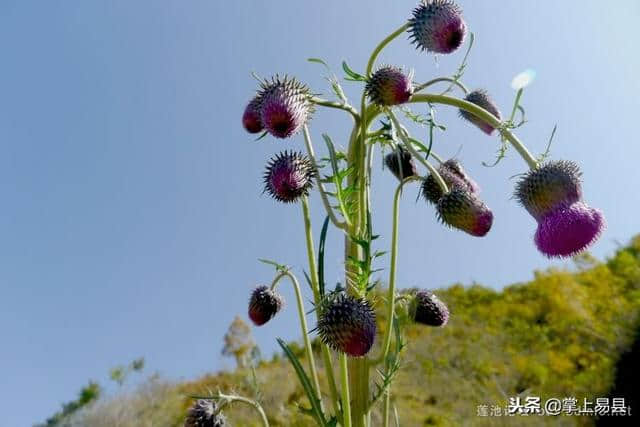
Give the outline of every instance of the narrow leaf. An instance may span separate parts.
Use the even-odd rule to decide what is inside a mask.
[[[327,423],[326,419],[321,409],[320,401],[317,396],[309,378],[306,373],[299,360],[287,345],[281,338],[277,338],[277,341],[283,350],[285,354],[294,368],[311,404],[313,413],[318,422],[324,427]]]
[[[330,217],[326,216],[321,232],[319,244],[318,259],[318,283],[320,296],[324,297],[325,292],[324,273],[324,259],[326,239]]]
[[[366,81],[366,77],[362,75],[353,71],[348,65],[345,60],[344,62],[343,60],[342,65],[344,71],[349,77],[348,81],[350,79],[353,81]]]

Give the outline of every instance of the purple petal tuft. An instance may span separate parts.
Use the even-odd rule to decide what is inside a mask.
[[[590,207],[582,202],[577,202],[568,206],[555,209],[543,217],[539,222],[535,237],[535,243],[539,250],[548,257],[567,257],[572,256],[584,250],[596,241],[606,226],[604,217],[601,211]]]

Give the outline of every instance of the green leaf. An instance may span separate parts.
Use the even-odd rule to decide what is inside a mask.
[[[319,244],[318,257],[318,283],[320,296],[323,298],[325,293],[324,272],[324,259],[326,239],[330,217],[326,216],[321,232]]]
[[[544,152],[537,159],[540,163],[544,161],[549,157],[551,145],[557,130],[557,124],[555,124],[553,129],[546,148]]]
[[[282,265],[274,261],[266,259],[259,259],[257,260],[265,264],[271,265],[275,267],[277,271],[281,272],[288,271],[289,269],[286,265]]]
[[[345,73],[349,76],[346,80],[357,81],[367,81],[366,77],[360,74],[355,72],[350,68],[346,62],[347,61],[343,61],[342,63],[342,67]]]
[[[314,57],[307,59],[308,62],[317,63],[322,65],[328,70],[326,71],[330,71],[330,69],[327,63],[323,60],[319,58],[312,58]]]
[[[307,272],[303,270],[303,275],[304,273],[305,278],[310,289],[313,291],[313,287],[311,279],[307,273]]]
[[[314,417],[323,426],[327,426],[327,421],[322,411],[320,401],[312,385],[310,380],[300,362],[293,352],[281,338],[277,338],[277,342],[281,347],[295,370],[299,380],[308,397]]]
[[[260,141],[261,139],[265,138],[268,134],[269,133],[265,130],[259,137],[254,140],[254,142]]]

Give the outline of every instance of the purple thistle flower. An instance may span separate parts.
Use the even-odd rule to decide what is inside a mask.
[[[246,131],[253,134],[261,132],[264,128],[261,118],[261,100],[259,96],[256,96],[250,101],[246,107],[242,117],[242,124]]]
[[[280,311],[284,304],[284,300],[281,295],[266,286],[258,286],[252,293],[250,299],[248,311],[248,316],[256,326],[260,326],[266,323],[276,315]]]
[[[309,190],[312,186],[312,179],[315,175],[314,169],[310,160],[303,154],[296,152],[289,152],[285,151],[270,160],[264,175],[265,188],[264,191],[268,193],[275,199],[282,202],[288,203],[297,201],[300,197],[308,195]]]
[[[188,411],[187,416],[184,423],[184,427],[222,427],[227,426],[226,419],[221,413],[218,413],[218,406],[214,401],[207,399],[198,399]]]
[[[560,161],[549,162],[525,174],[516,185],[514,196],[537,221],[543,216],[561,206],[568,206],[582,199],[581,176],[580,168],[573,161]]]
[[[392,66],[383,66],[373,73],[366,84],[365,91],[372,102],[378,105],[385,106],[399,105],[407,102],[411,97],[413,93],[412,78],[411,74],[405,75],[400,68]]]
[[[447,54],[451,53],[458,49],[463,43],[467,30],[465,21],[462,17],[462,9],[450,0],[422,0],[420,4],[413,12],[413,16],[409,20],[409,29],[410,37],[418,49],[426,50],[434,53]]]
[[[474,90],[465,96],[465,100],[482,108],[494,115],[497,119],[501,120],[501,114],[497,107],[489,96],[485,90]],[[466,110],[459,109],[460,116],[475,125],[488,135],[490,135],[494,132],[495,128]]]
[[[414,160],[409,152],[400,146],[399,146],[394,151],[386,155],[384,161],[386,166],[393,174],[400,181],[409,177],[413,177],[418,175]]]
[[[450,159],[439,166],[438,171],[441,176],[447,185],[452,188],[459,188],[474,194],[478,194],[480,190],[478,184],[469,177],[458,160],[454,159]],[[423,182],[422,187],[422,194],[426,200],[434,204],[438,202],[443,195],[442,191],[434,177],[430,174]]]
[[[590,207],[582,202],[577,202],[567,206],[561,206],[549,212],[540,219],[534,240],[538,249],[548,257],[567,257],[572,256],[584,250],[596,241],[606,226],[604,217],[601,211]]]
[[[366,299],[359,299],[342,293],[331,297],[326,301],[318,322],[317,330],[323,342],[335,350],[353,357],[360,357],[366,355],[372,347],[376,333],[375,313]]]
[[[258,96],[261,98],[261,121],[268,132],[275,137],[280,138],[286,138],[298,132],[309,120],[313,111],[313,104],[310,99],[311,95],[309,89],[294,78],[285,77],[283,80],[276,76],[271,81],[262,85],[262,89]]]
[[[473,194],[460,188],[453,187],[448,193],[441,197],[437,204],[437,214],[439,219],[445,224],[463,231],[473,236],[480,237],[485,236],[489,231],[492,225],[493,219],[493,212],[478,198]]]
[[[446,305],[435,295],[431,292],[426,290],[421,290],[417,292],[410,305],[410,316],[415,322],[431,326],[439,327],[447,324],[449,317],[449,311]]]

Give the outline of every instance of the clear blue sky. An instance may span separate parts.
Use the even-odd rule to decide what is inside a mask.
[[[294,74],[318,92],[329,93],[319,66],[305,62],[305,57],[324,57],[337,71],[343,58],[360,72],[373,46],[406,19],[417,1],[201,1],[48,1],[2,0],[0,4],[0,321],[0,427],[25,427],[52,414],[91,378],[105,382],[108,368],[144,355],[148,368],[172,378],[187,378],[232,365],[220,356],[221,338],[235,313],[245,314],[250,288],[271,280],[273,271],[255,260],[265,256],[296,267],[297,274],[305,264],[299,206],[283,206],[261,195],[263,169],[267,158],[278,151],[303,147],[300,137],[284,141],[267,138],[256,144],[240,127],[240,115],[256,84],[249,71],[265,76],[278,72]],[[637,26],[640,4],[636,1],[488,1],[462,1],[469,27],[478,36],[464,80],[471,86],[488,88],[504,112],[512,103],[511,77],[529,66],[539,74],[523,98],[531,122],[517,132],[533,152],[542,152],[555,122],[558,126],[552,157],[577,160],[584,172],[586,201],[605,211],[609,228],[592,252],[602,258],[640,229],[638,218],[639,144],[637,139],[640,75]],[[477,282],[494,287],[529,279],[533,270],[555,265],[537,253],[532,242],[535,221],[510,198],[514,182],[508,178],[526,167],[513,151],[497,168],[487,169],[479,163],[492,159],[498,142],[458,119],[455,111],[441,107],[438,116],[450,129],[438,137],[436,150],[447,157],[457,153],[484,190],[484,197],[495,213],[493,231],[483,240],[445,229],[435,222],[433,209],[415,200],[416,189],[409,190],[402,204],[398,280],[404,286],[438,287],[457,282]],[[418,81],[453,72],[462,55],[439,59],[417,52],[403,36],[382,55],[382,61],[414,67]],[[381,169],[378,154],[373,185],[374,222],[381,250],[389,243],[390,206],[395,179]],[[275,337],[296,338],[292,291],[283,287],[290,308],[266,327],[253,332],[264,353],[273,352]],[[336,111],[320,112],[313,119],[312,130],[317,146],[324,130],[344,146],[349,120]],[[328,279],[340,279],[340,239],[334,229],[328,249]],[[323,216],[313,196],[316,238]],[[358,84],[345,83],[354,100]]]

